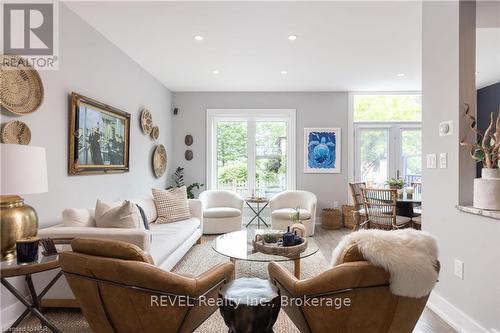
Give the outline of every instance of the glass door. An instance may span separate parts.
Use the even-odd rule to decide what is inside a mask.
[[[377,186],[383,186],[385,182],[389,177],[390,167],[390,128],[384,127],[357,127],[355,136],[356,154],[356,159],[355,178],[362,181],[366,182],[368,187]]]
[[[421,182],[422,178],[422,132],[420,128],[406,128],[402,127],[399,132],[400,136],[398,142],[400,145],[399,164],[398,171],[401,178],[405,179],[407,186],[411,186],[415,182]]]

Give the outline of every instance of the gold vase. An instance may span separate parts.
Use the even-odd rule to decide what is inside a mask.
[[[28,237],[33,237],[37,235],[38,225],[38,217],[36,211],[30,206],[24,204],[24,199],[16,195],[4,195],[0,197],[0,220],[1,242],[1,260],[13,260],[16,256],[16,240]]]

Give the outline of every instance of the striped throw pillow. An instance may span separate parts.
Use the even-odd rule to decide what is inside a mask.
[[[188,219],[191,217],[187,198],[186,186],[166,190],[154,188],[152,190],[153,198],[156,208],[158,217],[156,223],[162,224]]]

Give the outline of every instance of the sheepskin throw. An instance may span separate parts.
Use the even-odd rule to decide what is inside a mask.
[[[345,236],[332,253],[332,266],[337,265],[344,250],[352,244],[357,244],[359,250],[365,259],[374,265],[383,268],[390,273],[390,290],[395,295],[418,298],[428,295],[434,286],[438,278],[437,265],[438,250],[436,241],[429,233],[412,229],[406,229],[390,231],[372,229],[357,231]]]

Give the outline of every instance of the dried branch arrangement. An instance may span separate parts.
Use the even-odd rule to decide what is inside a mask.
[[[465,118],[470,122],[469,127],[475,138],[475,142],[468,142],[465,137],[460,143],[461,145],[469,148],[471,157],[478,162],[482,162],[484,168],[498,168],[500,163],[500,109],[495,121],[493,112],[490,115],[490,121],[489,125],[483,134],[478,131],[476,118],[470,114],[470,108],[468,104],[466,104]]]

